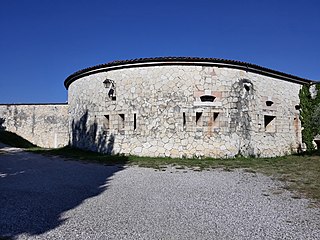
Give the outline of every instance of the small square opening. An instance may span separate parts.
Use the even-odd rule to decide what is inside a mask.
[[[200,97],[201,102],[213,102],[214,101],[216,97],[212,95],[204,95]]]
[[[273,105],[273,101],[269,100],[266,101],[266,106],[272,106]]]
[[[269,115],[265,115],[264,118],[264,123],[265,131],[268,132],[275,132],[276,128],[275,123],[275,118],[277,117]]]

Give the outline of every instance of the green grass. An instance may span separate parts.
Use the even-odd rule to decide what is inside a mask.
[[[68,146],[65,146],[67,147],[52,149],[48,149],[36,147],[25,149],[30,152],[43,154],[46,155],[50,155],[59,156],[75,160],[94,162],[108,165],[121,164],[127,164],[128,160],[128,157],[121,155],[106,155],[94,152],[81,150],[81,149],[72,148]]]
[[[32,148],[28,150],[37,153],[61,156],[78,160],[92,161],[108,165],[118,164],[137,165],[143,167],[151,167],[157,169],[163,169],[164,167],[169,165],[174,166],[178,169],[191,168],[191,169],[196,168],[202,170],[206,169],[221,168],[227,171],[232,171],[233,169],[240,168],[245,169],[245,171],[253,173],[258,172],[271,176],[274,178],[285,182],[287,189],[296,191],[300,194],[315,199],[320,203],[320,156],[317,152],[273,158],[246,158],[242,157],[230,159],[214,159],[210,158],[200,159],[163,158],[158,158],[131,156],[116,155],[112,156],[66,147],[58,149],[48,149]]]
[[[0,240],[11,240],[13,238],[9,237],[4,237],[0,236]]]
[[[273,177],[274,178],[285,182],[287,189],[296,191],[300,194],[314,199],[320,204],[320,152],[315,152],[272,158],[246,158],[242,157],[230,159],[213,159],[211,158],[197,159],[166,158],[162,157],[157,158],[119,155],[110,156],[88,151],[67,147],[56,149],[45,149],[37,147],[19,136],[10,132],[0,131],[0,142],[17,147],[26,148],[27,151],[47,155],[61,156],[75,160],[94,162],[109,165],[119,164],[136,165],[143,167],[150,167],[158,169],[163,169],[169,165],[173,166],[177,169],[191,168],[192,169],[201,170],[217,168],[221,168],[227,171],[232,171],[236,168],[241,168],[248,172],[254,173],[259,172]]]

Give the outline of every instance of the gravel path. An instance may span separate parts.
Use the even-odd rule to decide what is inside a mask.
[[[320,239],[320,208],[309,208],[309,201],[305,199],[294,199],[292,194],[280,188],[282,184],[260,174],[249,173],[239,170],[228,172],[219,170],[196,172],[171,169],[164,171],[134,167],[106,166],[68,161],[55,157],[46,157],[8,148],[2,148],[6,153],[0,153],[0,236],[11,236],[17,239]]]

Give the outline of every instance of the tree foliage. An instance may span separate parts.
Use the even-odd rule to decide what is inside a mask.
[[[320,134],[320,84],[315,84],[314,92],[310,91],[310,85],[304,85],[301,89],[299,93],[300,103],[300,117],[302,128],[303,128],[302,133],[302,140],[306,145],[308,150],[314,150],[313,140],[316,135]]]

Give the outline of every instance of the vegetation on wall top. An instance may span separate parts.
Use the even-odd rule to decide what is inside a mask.
[[[316,84],[312,85],[303,85],[299,93],[300,103],[300,117],[302,128],[302,141],[305,143],[308,150],[314,150],[314,146],[313,141],[316,136],[320,134],[320,94],[316,94],[320,91],[320,84]]]

